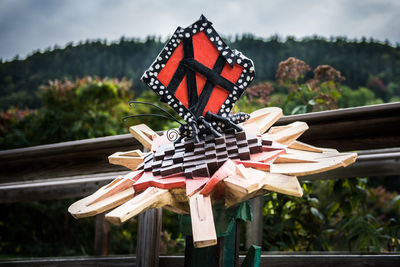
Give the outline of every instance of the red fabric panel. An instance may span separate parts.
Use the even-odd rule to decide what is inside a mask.
[[[176,98],[187,108],[188,108],[188,95],[187,86],[187,82],[186,75],[182,80],[175,93]]]
[[[213,91],[211,95],[210,99],[205,108],[202,115],[204,116],[207,111],[213,112],[211,113],[217,114],[220,108],[226,99],[229,93],[224,89],[218,86],[216,86]],[[243,70],[243,67],[239,65],[235,64],[233,68],[228,64],[225,64],[225,65],[221,73],[221,77],[222,76],[233,83],[236,83],[240,76]]]
[[[180,62],[183,58],[183,53],[184,55],[182,41],[176,48],[175,50],[170,57],[165,66],[159,73],[157,77],[164,86],[167,87],[171,80],[174,74],[178,67]]]
[[[212,69],[219,55],[218,51],[214,45],[208,38],[204,32],[200,32],[195,34],[192,38],[193,42],[194,55],[194,59],[210,69]],[[198,95],[200,95],[204,87],[206,80],[201,74],[196,73],[197,91]]]

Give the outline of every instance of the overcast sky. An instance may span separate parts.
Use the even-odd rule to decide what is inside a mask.
[[[61,1],[49,0],[0,0],[0,58],[8,60],[18,54],[23,58],[34,50],[52,47],[56,44],[62,46],[71,41],[75,43],[81,40],[101,38],[110,41],[118,40],[121,36],[142,38],[150,34],[165,37],[169,35],[179,26],[187,26],[197,19],[202,13],[212,22],[219,33],[226,36],[238,33],[252,33],[260,37],[268,37],[274,34],[278,34],[283,37],[290,35],[298,37],[310,36],[315,34],[326,37],[335,36],[346,36],[351,39],[366,36],[383,41],[387,39],[393,44],[400,43],[400,0],[261,0],[257,1],[233,0],[174,1],[160,0],[65,0]]]

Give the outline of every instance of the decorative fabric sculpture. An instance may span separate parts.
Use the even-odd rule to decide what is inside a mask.
[[[144,73],[142,80],[155,92],[160,96],[160,100],[171,106],[186,123],[179,128],[179,137],[173,142],[166,133],[160,136],[147,126],[143,124],[130,127],[130,131],[149,153],[138,150],[115,153],[108,158],[110,163],[124,166],[132,170],[126,175],[117,178],[94,193],[70,206],[69,211],[76,218],[91,216],[107,211],[106,217],[111,223],[120,224],[150,208],[163,207],[178,213],[191,215],[193,239],[195,248],[215,245],[217,241],[212,210],[212,202],[224,202],[227,208],[249,199],[272,191],[285,194],[302,197],[302,190],[297,177],[347,166],[355,161],[357,153],[340,153],[336,150],[315,147],[295,140],[309,128],[305,122],[297,122],[284,126],[271,127],[282,115],[282,110],[278,108],[263,108],[250,114],[240,113],[234,114],[230,113],[234,105],[255,77],[253,62],[238,51],[230,49],[224,42],[205,17],[201,15],[200,19],[185,29],[178,27],[149,69]]]

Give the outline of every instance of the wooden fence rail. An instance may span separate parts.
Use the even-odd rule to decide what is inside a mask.
[[[6,203],[41,200],[66,199],[70,198],[83,197],[93,192],[103,185],[109,182],[118,176],[126,174],[129,170],[121,168],[123,170],[83,175],[70,176],[58,178],[41,179],[15,182],[0,183],[0,203]],[[393,148],[389,149],[383,149],[358,151],[359,157],[355,163],[345,168],[340,168],[324,173],[301,177],[301,179],[308,179],[312,180],[319,179],[344,178],[374,176],[383,176],[400,175],[400,148]]]
[[[279,254],[271,253],[262,254],[261,257],[260,267],[330,267],[330,266],[351,267],[371,266],[388,267],[397,266],[400,261],[400,254],[356,254],[347,253],[280,253]],[[108,256],[106,257],[76,257],[20,259],[12,259],[0,260],[0,266],[31,267],[43,266],[62,267],[78,266],[93,267],[103,266],[112,267],[133,267],[138,266],[136,256]],[[159,267],[184,267],[184,256],[159,256]],[[244,260],[244,256],[241,255],[239,259],[240,263]]]
[[[124,151],[139,148],[140,144],[128,134],[97,138],[24,148],[0,151],[0,183],[72,176],[125,170],[123,167],[108,164],[107,156],[117,151]],[[396,103],[377,105],[320,112],[282,117],[275,125],[287,124],[296,121],[306,121],[310,127],[299,140],[315,145],[325,147],[334,147],[341,151],[364,150],[400,147],[400,102]]]
[[[117,176],[129,172],[126,168],[109,164],[107,158],[111,154],[117,151],[126,151],[142,147],[130,134],[121,135],[10,150],[0,151],[0,203],[71,198],[86,196]],[[342,168],[328,172],[305,177],[302,179],[324,179],[350,177],[377,176],[400,175],[400,103],[385,104],[312,113],[282,117],[275,125],[282,125],[297,121],[305,121],[311,127],[299,140],[318,146],[336,148],[342,151],[358,151],[359,155],[357,162],[346,168]],[[393,266],[394,262],[399,260],[400,256],[396,254],[362,255],[305,254],[273,255],[263,255],[261,266],[318,266],[327,265],[362,266],[367,262],[371,266]],[[12,266],[36,266],[40,265],[65,266],[80,264],[91,266],[105,265],[114,266],[136,266],[136,261],[131,258],[112,257],[104,258],[92,258],[59,258],[46,262],[46,260],[0,261],[0,264],[6,264]],[[160,266],[183,266],[183,257],[160,257]],[[250,234],[246,235],[253,244],[258,242],[253,238],[262,225],[262,220],[257,220],[249,224]],[[98,229],[103,229],[104,220],[99,217]],[[100,236],[99,242],[104,242],[104,236]],[[98,251],[104,251],[104,247],[98,247]]]

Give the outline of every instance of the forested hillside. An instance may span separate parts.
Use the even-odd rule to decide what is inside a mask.
[[[36,52],[23,60],[14,59],[8,62],[0,62],[0,109],[6,109],[11,106],[36,108],[41,105],[39,99],[35,93],[40,85],[46,84],[50,80],[68,78],[73,79],[87,75],[103,77],[125,77],[133,80],[133,87],[135,95],[139,95],[145,87],[139,80],[141,75],[150,64],[164,44],[156,37],[149,37],[145,40],[121,38],[118,43],[108,44],[104,41],[89,41],[75,45],[70,44],[63,49],[57,48],[43,52]],[[322,64],[328,64],[340,71],[346,79],[343,84],[355,89],[361,86],[366,86],[375,92],[376,96],[388,101],[392,95],[400,95],[400,47],[395,47],[372,40],[349,41],[344,38],[332,38],[328,40],[317,37],[307,38],[300,40],[288,38],[284,41],[275,36],[268,39],[260,39],[250,35],[243,35],[227,42],[232,46],[254,60],[257,74],[257,82],[268,80],[274,80],[278,63],[292,56],[305,61],[313,68]]]

